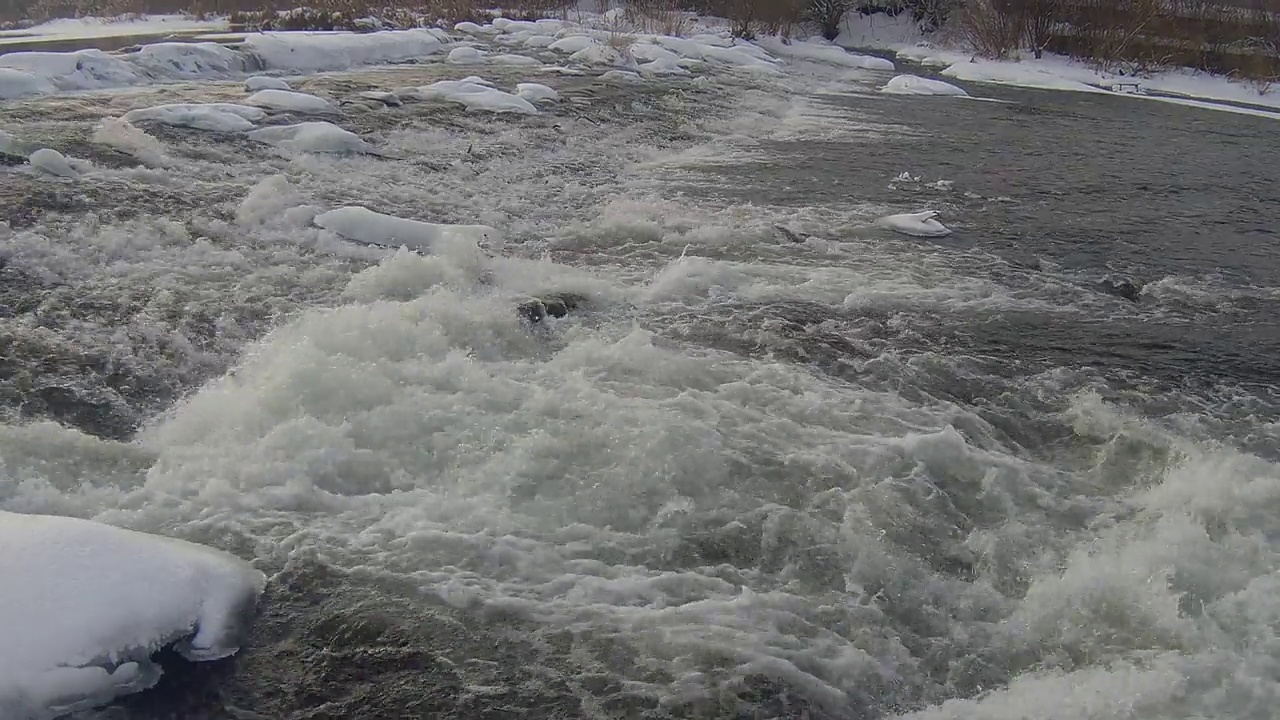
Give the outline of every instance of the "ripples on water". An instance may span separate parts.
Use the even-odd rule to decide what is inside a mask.
[[[148,126],[158,142],[93,139],[95,120],[157,99],[239,97],[234,86],[198,86],[48,99],[5,108],[13,134],[93,159],[100,169],[74,187],[10,169],[3,178],[14,233],[3,254],[4,372],[0,381],[0,508],[82,516],[219,545],[275,573],[255,640],[232,664],[172,669],[162,690],[125,700],[112,717],[575,717],[1266,718],[1276,705],[1280,642],[1280,474],[1276,470],[1275,267],[1264,246],[1278,212],[1257,188],[1276,183],[1270,120],[1082,96],[975,89],[1011,104],[874,96],[875,75],[807,70],[845,95],[811,95],[794,84],[722,76],[627,92],[568,77],[560,111],[534,118],[492,118],[424,104],[394,110],[348,107],[344,120],[399,159],[290,156],[228,138]],[[424,257],[349,245],[308,225],[314,211],[346,203],[425,220],[489,223],[507,230],[508,244],[479,253]],[[894,237],[870,226],[878,213],[936,206],[957,234],[939,243]],[[430,82],[431,66],[312,78],[302,89],[343,93]],[[519,301],[551,291],[585,294],[585,309],[531,330],[514,310]],[[1103,282],[1116,276],[1142,290],[1124,298]],[[891,183],[905,169],[921,183]]]

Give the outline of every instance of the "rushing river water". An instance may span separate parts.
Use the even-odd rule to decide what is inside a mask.
[[[12,135],[94,161],[96,170],[75,184],[0,170],[0,196],[14,231],[1,255],[0,509],[77,515],[213,544],[253,561],[272,576],[252,643],[233,660],[195,668],[171,662],[161,686],[100,713],[109,718],[1054,718],[1269,718],[1280,703],[1280,399],[1276,394],[1280,268],[1273,253],[1280,165],[1273,120],[1127,98],[969,87],[988,101],[880,96],[873,90],[890,75],[802,65],[782,79],[722,74],[620,89],[586,77],[550,77],[565,99],[539,117],[487,117],[432,103],[346,105],[339,123],[375,142],[385,157],[291,156],[229,136],[143,125],[153,139],[93,131],[99,118],[158,101],[238,99],[239,85],[203,84],[55,97],[0,107],[0,122]],[[351,204],[422,220],[494,224],[508,239],[487,252],[424,257],[345,243],[308,225],[314,210]],[[337,98],[473,73],[429,64],[314,77],[299,85]],[[871,225],[878,215],[930,207],[956,234],[931,240],[898,237]],[[557,293],[586,297],[570,315],[531,326],[514,310],[521,301]],[[530,74],[486,68],[480,73],[505,86]]]

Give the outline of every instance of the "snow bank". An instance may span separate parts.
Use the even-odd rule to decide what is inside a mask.
[[[267,115],[261,108],[242,105],[221,103],[209,104],[170,104],[138,109],[127,112],[123,117],[126,122],[153,121],[169,125],[220,132],[242,132],[254,129],[253,123],[262,119]]]
[[[351,240],[387,247],[405,247],[422,252],[441,251],[442,245],[453,246],[463,245],[474,246],[481,242],[501,242],[501,236],[495,228],[482,225],[452,225],[436,224],[400,218],[374,212],[360,206],[349,206],[322,213],[313,220],[317,226]]]
[[[1080,92],[1108,92],[1090,84],[1084,79],[1073,79],[1059,69],[1023,63],[1008,63],[980,60],[953,64],[941,72],[943,76],[964,81],[1012,85],[1040,89],[1073,91]],[[1096,74],[1089,74],[1087,81],[1101,80]]]
[[[229,554],[186,542],[126,530],[79,519],[0,512],[0,577],[5,578],[0,598],[0,717],[44,719],[101,704],[118,695],[147,688],[157,681],[161,671],[147,659],[155,650],[175,641],[177,652],[194,661],[216,660],[236,653],[243,641],[252,611],[265,586],[265,576]]]
[[[306,122],[292,125],[267,127],[249,133],[248,137],[254,141],[298,152],[347,154],[371,152],[374,148],[356,134],[327,122]]]
[[[249,35],[241,47],[241,51],[253,59],[259,69],[310,72],[345,69],[350,67],[408,60],[428,56],[441,51],[444,45],[440,36],[427,28],[398,31],[385,31],[363,34],[341,33],[268,33]]]
[[[0,45],[29,43],[33,40],[63,38],[80,39],[152,35],[181,32],[216,31],[226,30],[229,26],[225,19],[198,20],[182,15],[150,15],[130,20],[91,18],[53,20],[20,30],[9,32],[0,32]]]
[[[189,79],[209,77],[221,77],[241,73],[245,70],[244,55],[216,43],[206,42],[202,43],[159,43],[147,45],[127,59],[132,63],[158,76],[181,79]]]
[[[932,96],[936,95],[949,96],[968,96],[964,90],[954,85],[944,82],[905,74],[894,77],[881,89],[881,93],[903,95],[917,95]]]
[[[308,94],[290,91],[269,89],[259,91],[248,97],[244,103],[268,109],[280,111],[316,114],[334,113],[338,112],[338,108],[324,98]]]
[[[289,91],[293,89],[287,82],[280,78],[265,76],[254,76],[246,79],[245,84],[245,89],[249,92],[256,92],[262,90],[282,90]]]
[[[894,63],[883,58],[850,53],[838,46],[824,42],[802,41],[786,43],[780,38],[771,36],[762,38],[757,41],[760,46],[775,55],[817,62],[844,67],[881,71],[891,71],[895,69]]]

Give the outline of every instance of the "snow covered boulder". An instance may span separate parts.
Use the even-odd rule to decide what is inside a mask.
[[[245,86],[246,90],[252,93],[262,90],[279,90],[290,91],[292,88],[287,82],[280,78],[265,76],[253,76],[245,80]]]
[[[320,214],[313,221],[315,225],[350,240],[388,247],[404,247],[422,252],[437,252],[443,250],[443,246],[477,246],[482,242],[496,243],[501,241],[501,234],[494,228],[482,225],[450,225],[429,223],[380,214],[359,206],[347,206]]]
[[[51,175],[66,178],[79,178],[79,173],[62,153],[48,148],[43,148],[30,153],[29,160],[31,166]]]
[[[256,92],[245,100],[247,104],[278,111],[316,114],[337,113],[339,109],[327,100],[310,94],[289,91],[268,89]]]
[[[518,83],[516,87],[518,96],[532,103],[548,101],[555,101],[559,99],[559,95],[557,91],[550,87],[539,83]]]
[[[263,119],[267,115],[261,108],[227,103],[211,103],[209,104],[170,104],[132,110],[125,114],[122,119],[130,123],[142,121],[153,121],[168,125],[219,132],[242,132],[252,130],[255,122]]]
[[[327,122],[317,121],[284,126],[275,126],[263,128],[249,133],[248,137],[254,141],[298,152],[346,154],[373,152],[373,147],[354,133]]]
[[[571,55],[588,48],[601,45],[593,38],[588,36],[578,35],[572,35],[560,39],[553,42],[546,47],[551,50],[557,52]]]
[[[964,90],[950,83],[904,74],[892,78],[880,91],[887,94],[930,96],[938,95],[943,96],[968,96]]]
[[[447,62],[455,64],[474,64],[483,62],[484,54],[479,50],[470,46],[461,46],[451,50],[447,57]]]
[[[57,90],[54,85],[46,79],[29,72],[8,68],[0,67],[0,100],[10,100],[26,97],[53,93]]]
[[[0,688],[0,718],[43,720],[106,703],[118,695],[146,689],[156,683],[162,671],[149,658],[158,649],[173,643],[175,650],[192,661],[218,660],[236,653],[246,638],[255,608],[266,582],[263,574],[231,555],[188,542],[141,533],[74,518],[19,514],[0,511]]]
[[[415,94],[422,99],[438,98],[464,105],[469,110],[478,110],[501,113],[537,114],[537,110],[527,99],[491,87],[488,82],[478,78],[469,78],[459,81],[440,81],[419,89]]]
[[[149,44],[130,57],[132,63],[160,77],[191,79],[225,76],[243,72],[245,68],[244,56],[222,45],[212,42],[190,43],[172,42]]]
[[[877,220],[876,225],[903,234],[915,237],[943,237],[951,234],[951,230],[933,218],[939,214],[935,211],[925,211],[917,213],[909,213],[890,215]]]

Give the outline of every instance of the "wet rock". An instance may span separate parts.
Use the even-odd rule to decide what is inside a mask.
[[[517,307],[517,313],[525,320],[530,323],[540,323],[548,317],[563,318],[570,312],[583,307],[587,302],[588,298],[581,294],[565,292],[566,293],[552,293],[520,303]]]
[[[1106,278],[1099,283],[1099,288],[1101,292],[1135,302],[1139,300],[1143,288],[1142,284],[1121,276],[1112,276]]]

